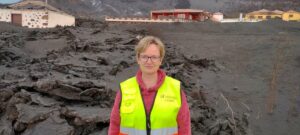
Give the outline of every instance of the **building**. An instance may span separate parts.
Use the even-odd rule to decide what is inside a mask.
[[[217,13],[213,13],[211,19],[213,21],[221,22],[224,18],[224,17],[223,13],[219,12],[215,12]]]
[[[285,12],[280,10],[279,10],[275,10],[271,12],[273,12],[279,14],[283,14]]]
[[[31,28],[52,28],[58,26],[75,26],[75,17],[67,14],[43,2],[39,1],[24,1],[11,5],[6,8],[0,9],[0,21],[5,22],[9,22],[16,25]]]
[[[197,22],[206,20],[211,16],[209,12],[206,12],[202,10],[190,9],[170,9],[168,10],[159,10],[151,11],[150,16],[150,18],[132,17],[113,17],[107,16],[105,17],[105,21],[109,22],[128,23],[166,23],[185,22]]]
[[[209,13],[202,10],[192,9],[170,9],[168,10],[159,10],[151,11],[150,17],[154,20],[159,19],[172,19],[176,20],[193,21],[203,21],[208,19],[209,17]]]
[[[253,20],[261,20],[274,19],[278,18],[276,19],[281,19],[282,17],[283,12],[278,10],[273,11],[265,10],[267,9],[263,9],[261,10],[255,11],[248,13],[245,15],[245,19],[246,21]]]
[[[109,22],[124,23],[168,23],[183,22],[189,22],[187,21],[182,20],[166,19],[155,19],[145,18],[129,17],[112,17],[106,16],[105,19],[105,21]]]
[[[283,13],[282,18],[282,20],[287,21],[300,21],[300,12],[298,12],[293,10],[289,10],[289,11]]]

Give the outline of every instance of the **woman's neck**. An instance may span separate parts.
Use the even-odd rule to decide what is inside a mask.
[[[142,79],[147,88],[151,88],[152,87],[157,83],[158,73],[152,74],[148,74],[142,73]]]

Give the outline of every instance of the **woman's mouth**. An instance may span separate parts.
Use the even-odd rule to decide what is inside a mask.
[[[145,68],[149,69],[153,68],[153,66],[145,66]]]

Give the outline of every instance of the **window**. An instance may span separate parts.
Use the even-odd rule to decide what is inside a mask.
[[[266,16],[267,19],[271,19],[271,16]]]
[[[48,20],[48,15],[45,15],[43,16],[42,17],[43,20]]]
[[[258,19],[263,19],[263,16],[258,16]]]
[[[252,15],[248,18],[253,19],[254,19],[256,18]]]
[[[293,16],[293,14],[289,14],[289,18],[292,18]]]

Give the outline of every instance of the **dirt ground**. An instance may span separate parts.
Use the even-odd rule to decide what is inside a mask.
[[[192,134],[225,135],[235,134],[250,135],[280,135],[284,134],[295,135],[300,131],[300,86],[299,82],[300,76],[300,23],[294,22],[270,21],[255,23],[237,23],[223,24],[208,22],[186,24],[182,23],[162,24],[108,24],[101,22],[89,20],[77,20],[76,27],[45,29],[41,30],[21,28],[5,23],[0,23],[0,135],[36,135],[43,134],[47,135],[58,134],[93,135],[106,134],[109,123],[109,116],[116,92],[120,82],[134,75],[138,68],[135,61],[134,46],[140,38],[146,35],[152,35],[160,37],[166,45],[167,53],[162,67],[169,75],[181,80],[184,89],[191,109]]]

